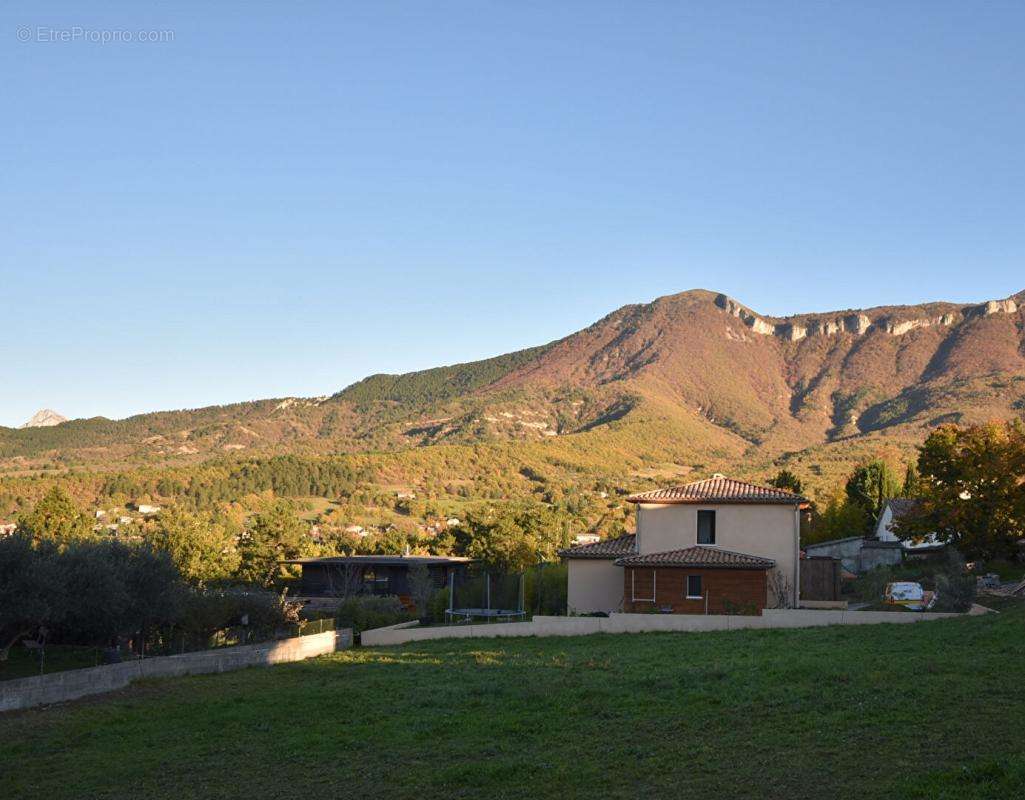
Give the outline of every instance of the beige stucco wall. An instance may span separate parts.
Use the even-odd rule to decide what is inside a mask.
[[[799,520],[794,506],[745,504],[741,505],[639,504],[637,510],[637,546],[641,554],[661,552],[697,545],[697,511],[704,509],[716,511],[716,547],[772,559],[793,588],[793,602],[797,603],[798,571],[799,567],[798,554]],[[770,579],[769,600],[771,606],[774,600]]]
[[[622,568],[614,565],[612,560],[596,559],[568,559],[568,613],[610,612],[619,610],[622,604],[624,580]]]

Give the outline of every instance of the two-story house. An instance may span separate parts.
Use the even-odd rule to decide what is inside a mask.
[[[568,604],[570,613],[659,611],[675,613],[761,613],[762,608],[797,604],[800,562],[799,540],[801,508],[807,505],[805,498],[784,490],[747,483],[718,474],[704,481],[629,496],[628,501],[637,504],[637,533],[560,551],[568,566]]]

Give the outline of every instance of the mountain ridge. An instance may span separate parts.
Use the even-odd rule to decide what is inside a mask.
[[[923,438],[925,429],[944,420],[969,422],[1016,416],[1025,405],[1025,291],[981,304],[940,302],[778,316],[763,315],[725,294],[698,288],[618,308],[587,327],[550,343],[485,359],[396,375],[372,374],[327,397],[274,399],[136,415],[122,420],[73,420],[50,428],[0,429],[0,466],[24,468],[47,457],[78,465],[196,460],[228,453],[315,453],[393,451],[450,443],[545,441],[603,434],[630,424],[643,453],[645,436],[656,428],[679,431],[681,455],[720,452],[724,458],[772,458],[856,437],[891,435],[908,441]]]

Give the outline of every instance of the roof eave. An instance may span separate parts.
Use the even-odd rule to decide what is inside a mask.
[[[646,498],[640,495],[633,495],[626,498],[626,502],[648,505],[772,505],[795,506],[802,508],[809,508],[811,502],[802,497],[793,499],[728,499],[724,498],[674,499]]]
[[[656,568],[697,569],[738,570],[767,570],[775,568],[775,562],[760,564],[733,564],[711,563],[656,563],[658,562],[632,564],[626,563],[630,557],[621,557],[614,562],[615,566],[625,567]]]

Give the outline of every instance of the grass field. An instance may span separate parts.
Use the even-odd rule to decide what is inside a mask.
[[[0,798],[317,798],[321,797],[450,798],[698,797],[703,798],[1009,798],[1025,793],[1025,693],[1021,668],[1025,660],[1025,611],[1020,603],[1005,602],[1002,614],[916,625],[562,638],[434,641],[394,648],[358,649],[298,664],[142,684],[114,695],[0,717]]]

